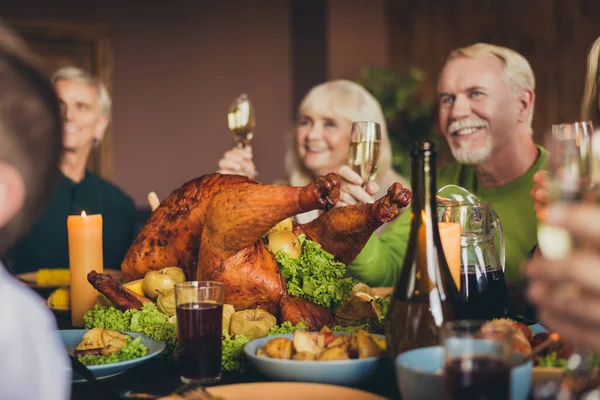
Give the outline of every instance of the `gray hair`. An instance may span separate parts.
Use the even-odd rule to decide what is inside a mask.
[[[488,56],[494,56],[502,62],[504,69],[506,80],[511,90],[515,93],[521,89],[528,89],[535,93],[535,75],[529,63],[526,58],[517,52],[511,49],[486,43],[476,43],[469,46],[453,50],[448,57],[447,62],[455,58],[459,57],[478,58]],[[527,121],[531,135],[533,131],[531,126],[534,112],[534,104],[533,104]]]
[[[84,83],[94,87],[97,91],[101,114],[110,120],[112,103],[110,96],[106,87],[100,79],[95,77],[80,68],[70,66],[72,67],[63,67],[56,71],[51,78],[51,82],[54,84],[60,80],[74,81]]]

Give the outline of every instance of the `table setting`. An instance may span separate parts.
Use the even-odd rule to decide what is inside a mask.
[[[381,200],[362,206],[333,207],[339,198],[339,178],[334,174],[320,177],[303,187],[273,186],[232,175],[206,175],[186,183],[162,201],[151,195],[152,214],[124,259],[120,271],[104,270],[102,259],[102,215],[71,215],[66,222],[68,228],[70,269],[32,273],[17,277],[44,297],[56,318],[60,336],[72,365],[72,398],[263,399],[422,399],[492,398],[517,400],[538,399],[535,385],[562,381],[566,363],[576,352],[557,335],[536,322],[509,313],[506,281],[504,240],[500,219],[491,207],[458,185],[435,186],[435,146],[428,141],[414,145],[412,193],[396,183]],[[394,287],[371,287],[347,275],[346,269],[375,230],[398,215],[413,198],[409,249]],[[348,162],[363,178],[363,187],[375,178],[379,158],[380,130],[375,122],[355,122],[352,128],[352,148]],[[254,111],[247,95],[235,100],[228,115],[229,126],[242,149],[249,144],[255,127]],[[315,209],[320,217],[307,224],[297,224],[292,216]]]

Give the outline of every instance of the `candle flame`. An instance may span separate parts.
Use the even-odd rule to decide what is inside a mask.
[[[81,217],[86,217],[86,213],[87,212],[83,211],[82,210]]]

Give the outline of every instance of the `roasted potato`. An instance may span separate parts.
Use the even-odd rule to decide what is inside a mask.
[[[286,338],[280,337],[282,338],[276,338],[271,340],[264,345],[263,349],[267,356],[272,358],[285,359],[291,359],[292,355],[292,341]]]
[[[295,353],[292,358],[294,360],[309,361],[313,361],[316,359],[316,355],[312,353],[304,352],[298,352],[300,353]]]
[[[296,330],[294,333],[294,350],[297,352],[306,352],[314,354],[319,354],[324,350],[325,346],[325,333],[314,333]]]
[[[358,349],[358,359],[376,357],[380,355],[384,352],[383,351],[378,344],[374,341],[372,336],[368,333],[364,331],[360,331],[356,334]]]
[[[320,361],[346,360],[350,359],[348,354],[343,348],[339,347],[333,347],[327,349],[318,355],[317,360]]]

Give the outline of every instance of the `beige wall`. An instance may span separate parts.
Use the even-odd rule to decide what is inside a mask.
[[[271,181],[283,175],[283,136],[289,129],[291,118],[291,33],[289,23],[289,2],[277,0],[246,1],[238,0],[165,2],[161,1],[125,2],[120,1],[88,2],[26,0],[2,6],[2,15],[21,19],[54,20],[107,23],[111,29],[114,52],[114,84],[115,182],[133,197],[138,205],[145,206],[147,192],[154,189],[162,199],[185,181],[205,173],[215,172],[219,157],[235,143],[227,128],[226,115],[230,101],[242,92],[249,94],[257,109],[257,131],[254,142],[256,163],[262,179]]]
[[[290,1],[276,0],[163,1],[159,0],[134,1],[106,0],[102,2],[81,2],[66,0],[23,0],[2,6],[2,16],[23,19],[106,23],[110,28],[114,53],[114,79],[113,83],[115,151],[115,183],[132,196],[138,205],[145,206],[147,193],[154,189],[162,199],[185,181],[216,170],[218,158],[235,143],[227,128],[226,114],[230,101],[242,92],[247,92],[255,104],[257,115],[257,130],[253,145],[259,178],[267,183],[284,176],[284,139],[292,124],[292,86]],[[329,78],[354,78],[365,65],[387,65],[387,40],[384,13],[385,0],[328,0],[328,52]]]
[[[387,25],[388,19],[385,14],[386,10],[386,0],[329,0],[328,7],[328,69],[330,79],[347,78],[351,79],[356,78],[365,66],[375,66],[384,67],[389,65]]]

